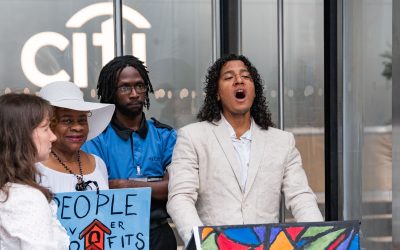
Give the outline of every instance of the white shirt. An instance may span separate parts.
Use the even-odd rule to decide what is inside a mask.
[[[240,185],[243,193],[245,191],[247,176],[250,158],[251,142],[252,140],[251,129],[253,125],[253,119],[251,119],[251,122],[250,129],[248,130],[238,139],[235,132],[233,128],[228,121],[224,118],[222,114],[221,115],[224,120],[226,125],[236,153],[237,158],[240,163],[241,167],[241,180]]]
[[[27,185],[13,183],[9,183],[9,195],[7,201],[3,202],[5,198],[4,192],[0,191],[0,250],[60,250],[69,249],[69,238],[66,231],[61,225],[56,217],[57,207],[53,201],[49,204],[44,195],[38,190]]]
[[[76,191],[75,188],[77,181],[76,176],[69,173],[60,172],[47,167],[41,163],[36,163],[36,167],[41,174],[42,174],[41,178],[37,178],[37,180],[41,185],[50,189],[53,193],[64,192],[71,192]],[[105,190],[109,189],[108,182],[108,174],[106,166],[103,160],[94,154],[95,160],[95,169],[93,172],[83,176],[84,181],[96,181],[98,185],[100,190]]]

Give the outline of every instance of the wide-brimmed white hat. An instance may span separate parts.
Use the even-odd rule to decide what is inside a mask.
[[[58,82],[53,82],[47,85],[40,90],[39,96],[49,101],[52,106],[70,109],[80,111],[90,111],[91,115],[88,118],[88,123],[89,131],[87,139],[88,140],[92,139],[98,135],[106,128],[110,121],[113,115],[115,107],[114,104],[105,104],[101,103],[89,102],[84,101],[82,93],[78,86],[71,82],[61,81],[56,81]]]

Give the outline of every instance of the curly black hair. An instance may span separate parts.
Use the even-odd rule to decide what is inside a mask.
[[[272,122],[271,113],[267,104],[266,99],[263,93],[264,87],[263,89],[262,80],[257,70],[245,56],[241,55],[230,54],[219,59],[209,68],[206,78],[204,91],[206,95],[205,98],[204,103],[197,116],[198,121],[205,121],[212,122],[221,120],[222,105],[217,98],[218,92],[218,83],[220,76],[221,69],[228,61],[239,60],[243,62],[249,71],[255,86],[255,98],[252,106],[250,110],[251,115],[257,125],[266,130],[270,127],[274,127],[274,123]]]
[[[149,78],[147,69],[143,62],[136,57],[131,55],[125,55],[116,57],[105,65],[102,69],[99,76],[97,86],[97,94],[99,99],[101,103],[110,103],[115,104],[115,94],[117,89],[118,79],[120,72],[125,68],[130,66],[134,68],[138,71],[144,82],[148,88],[145,99],[144,104],[144,108],[145,106],[148,110],[150,106],[149,93],[154,93],[152,85]]]

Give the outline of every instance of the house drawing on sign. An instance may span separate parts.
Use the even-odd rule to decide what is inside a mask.
[[[85,237],[84,242],[84,249],[87,250],[104,250],[104,245],[105,233],[110,234],[111,234],[111,230],[105,226],[102,222],[96,219],[95,219],[80,233],[79,237],[81,240],[84,236]]]

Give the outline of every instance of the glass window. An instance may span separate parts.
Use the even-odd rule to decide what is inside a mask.
[[[242,0],[242,50],[244,55],[255,65],[264,81],[264,93],[267,99],[270,110],[271,110],[274,123],[278,125],[278,75],[277,32],[277,6],[276,1],[254,0]]]
[[[285,129],[294,133],[297,146],[301,154],[305,170],[311,187],[317,196],[318,201],[323,211],[325,199],[324,154],[324,40],[323,25],[324,21],[323,12],[323,0],[288,0],[284,2],[284,53],[284,113]]]
[[[122,1],[125,5],[141,14],[147,20],[148,25],[141,29],[131,23],[126,17],[124,21],[125,44],[124,49],[126,54],[133,54],[146,61],[155,93],[154,98],[150,99],[151,105],[147,116],[153,116],[176,128],[180,127],[194,121],[203,99],[203,84],[208,67],[212,64],[212,49],[211,0],[190,1],[174,0],[163,1],[149,0],[147,1]],[[128,9],[124,9],[124,15],[127,14]]]
[[[96,102],[96,87],[98,75],[102,67],[114,57],[113,1],[100,2],[96,1],[7,1],[0,4],[0,18],[4,21],[0,25],[1,34],[5,34],[0,41],[2,48],[0,52],[0,94],[13,91],[34,93],[47,83],[58,80],[67,80],[72,81],[82,88],[85,98]],[[211,0],[206,0],[191,2],[173,0],[169,1],[123,1],[124,54],[133,54],[145,61],[148,67],[156,96],[151,96],[151,106],[148,116],[153,116],[170,125],[177,128],[193,121],[203,100],[203,85],[205,74],[212,61]]]
[[[363,241],[363,247],[370,249],[391,249],[392,233],[392,145],[391,137],[392,131],[392,91],[391,68],[392,14],[392,1],[385,0],[375,1],[358,1],[344,1],[344,29],[343,40],[344,47],[343,90],[343,149],[344,163],[343,167],[344,175],[344,219],[362,219]]]
[[[0,41],[0,94],[13,91],[34,93],[47,83],[58,80],[66,80],[73,81],[85,91],[85,98],[96,99],[95,87],[102,60],[104,49],[114,50],[114,45],[104,33],[104,25],[112,21],[112,1],[105,1],[101,2],[85,0],[73,1],[1,1],[0,6],[0,30],[2,35]]]
[[[324,116],[324,107],[323,88],[324,84],[323,41],[323,0],[305,1],[294,0],[284,2],[284,120],[285,130],[293,132],[296,138],[296,145],[302,155],[304,167],[308,177],[310,185],[317,196],[323,210],[324,200]],[[278,68],[277,5],[277,1],[251,0],[243,0],[242,30],[243,54],[249,57],[258,69],[265,82],[265,94],[269,103],[274,122],[278,125]]]

